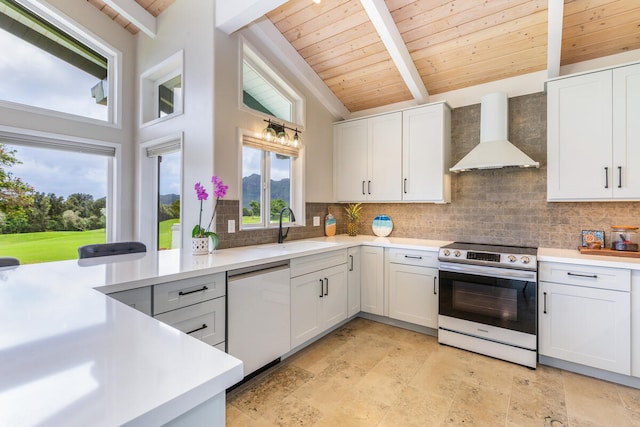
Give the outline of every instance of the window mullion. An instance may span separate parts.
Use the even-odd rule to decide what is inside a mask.
[[[270,225],[270,207],[271,195],[270,197],[271,189],[269,184],[270,182],[270,154],[267,150],[262,152],[263,181],[262,185],[263,189],[263,195],[264,199],[263,208],[263,226],[267,229]]]

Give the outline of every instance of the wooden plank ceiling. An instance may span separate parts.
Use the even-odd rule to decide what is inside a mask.
[[[137,34],[140,30],[126,18],[109,6],[102,0],[86,0],[101,11],[111,19],[119,24],[132,34]],[[139,5],[153,16],[156,17],[160,14],[175,2],[175,0],[135,0]]]
[[[429,94],[436,94],[547,69],[547,0],[384,0],[393,21]],[[319,5],[309,0],[290,0],[267,15],[269,19],[350,112],[355,112],[414,99],[361,2],[370,0],[322,0]],[[640,48],[640,0],[565,0],[560,63],[566,65]],[[175,0],[135,0],[155,17],[171,5]],[[110,15],[102,0],[88,0],[134,34],[138,31],[121,17]]]

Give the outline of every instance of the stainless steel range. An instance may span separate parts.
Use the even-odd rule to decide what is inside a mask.
[[[535,368],[537,363],[537,248],[461,243],[456,242],[439,249],[440,268],[439,273],[440,292],[439,297],[439,324],[438,339],[440,343],[457,347]]]

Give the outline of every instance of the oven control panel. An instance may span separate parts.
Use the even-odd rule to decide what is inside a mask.
[[[532,270],[537,268],[537,259],[535,254],[531,253],[509,253],[493,252],[460,248],[451,248],[445,247],[440,249],[439,254],[439,260],[442,261],[494,266],[499,267],[505,267]]]

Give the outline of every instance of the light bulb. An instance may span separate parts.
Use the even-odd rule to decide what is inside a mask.
[[[283,130],[277,134],[276,141],[282,145],[290,145],[290,138],[288,134]]]
[[[264,141],[270,142],[274,141],[276,138],[276,133],[275,131],[271,126],[270,120],[269,123],[267,127],[263,130],[262,137]]]

